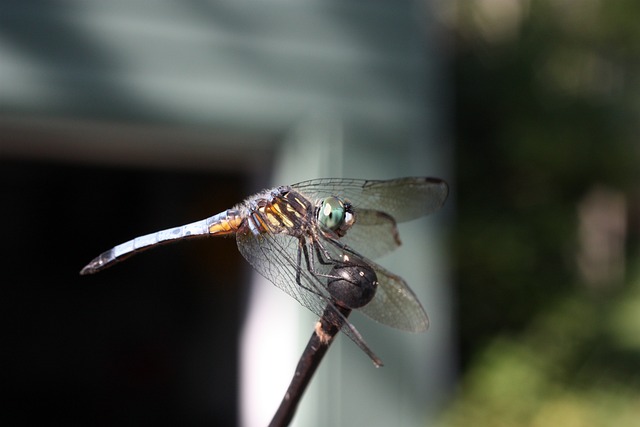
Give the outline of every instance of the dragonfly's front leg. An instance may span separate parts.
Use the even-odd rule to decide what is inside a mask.
[[[306,240],[303,238],[299,238],[296,265],[296,281],[297,285],[306,290],[315,294],[320,295],[320,293],[316,290],[311,289],[303,284],[301,278],[302,263],[303,263],[302,257],[304,256],[304,262],[306,265],[306,270],[312,275],[317,278],[330,279],[340,279],[336,275],[320,273],[315,266],[314,257],[310,255]],[[341,266],[347,265],[344,261],[338,261],[330,258],[328,252],[318,244],[313,244],[319,263],[322,265],[335,267],[336,265]],[[327,259],[323,259],[323,252]]]
[[[331,265],[337,262],[341,262],[343,260],[336,260],[332,258],[328,250],[323,246],[317,237],[314,241],[314,247],[319,263],[323,265]]]
[[[340,276],[330,273],[338,268],[342,268],[350,264],[349,256],[343,255],[343,259],[335,259],[330,254],[322,245],[319,241],[314,241],[313,245],[319,264],[332,267],[329,274],[319,272],[315,267],[314,258],[309,255],[306,247],[304,248],[308,271],[315,276],[330,279],[340,279]]]

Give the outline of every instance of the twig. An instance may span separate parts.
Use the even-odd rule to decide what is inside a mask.
[[[307,386],[334,338],[337,333],[339,332],[344,321],[350,314],[351,310],[338,305],[334,305],[344,317],[340,317],[334,310],[327,307],[316,325],[315,331],[310,338],[308,343],[300,359],[293,377],[281,403],[270,424],[269,427],[285,427],[289,425],[296,411],[298,405]]]

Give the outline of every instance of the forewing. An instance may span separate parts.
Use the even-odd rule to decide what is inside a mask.
[[[237,243],[239,251],[255,270],[293,298],[317,315],[321,317],[328,299],[328,294],[326,290],[316,277],[311,275],[307,270],[303,261],[302,268],[300,268],[300,279],[307,289],[297,285],[296,280],[298,268],[297,256],[298,248],[298,239],[286,234],[277,234],[267,233],[256,235],[250,232],[236,234]]]
[[[347,200],[351,202],[357,215],[357,209],[367,209],[385,212],[391,216],[398,222],[403,222],[429,214],[439,209],[444,203],[448,195],[448,186],[446,182],[437,178],[423,177],[410,177],[390,180],[363,180],[336,178],[318,179],[301,182],[291,186],[314,201],[331,196],[336,196]]]

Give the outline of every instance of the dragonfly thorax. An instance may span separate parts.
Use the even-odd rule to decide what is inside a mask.
[[[312,223],[312,218],[314,210],[312,204],[300,194],[288,187],[278,187],[277,189],[248,201],[247,225],[255,235],[266,233],[282,233],[298,237],[309,234],[308,230]]]

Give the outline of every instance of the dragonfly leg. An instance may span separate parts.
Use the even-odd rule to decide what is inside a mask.
[[[318,261],[322,265],[326,265],[334,267],[337,266],[344,266],[346,265],[345,261],[333,259],[327,250],[323,248],[319,241],[314,243],[317,243],[313,245]],[[314,264],[313,257],[310,257],[306,245],[302,248],[304,249],[305,259],[307,263],[307,270],[312,274],[317,277],[322,277],[330,279],[339,279],[339,277],[332,274],[327,274],[321,273],[316,269]]]
[[[312,265],[304,239],[300,238],[299,240],[296,263],[297,267],[296,272],[296,284],[303,289],[324,298],[325,296],[320,292],[318,290],[312,289],[304,285],[303,284],[301,279],[302,261],[302,254],[304,254],[305,261],[308,271],[314,275],[318,275],[312,270]]]
[[[332,259],[327,251],[318,243],[318,244],[314,245],[314,248],[316,252],[317,258],[320,264],[325,265],[331,265],[338,261]]]
[[[314,248],[316,252],[319,262],[323,265],[331,265],[337,262],[342,262],[342,260],[337,260],[333,259],[330,253],[322,244],[319,239],[315,238],[314,241]]]
[[[306,290],[319,296],[326,297],[325,295],[302,284],[301,276],[302,262],[302,254],[304,254],[304,260],[308,272],[312,275],[318,278],[334,279],[341,279],[341,277],[333,274],[325,274],[316,270],[313,257],[309,253],[305,240],[301,238],[299,242],[297,254],[297,262],[296,281],[297,285]],[[318,244],[314,246],[320,264],[333,266],[333,270],[336,266],[340,267],[348,266],[347,262],[330,259],[324,260]],[[322,249],[328,257],[328,252],[322,248]]]
[[[370,358],[377,367],[383,366],[382,362],[368,346],[361,335],[353,325],[349,322],[345,316],[336,305],[336,300],[331,296],[322,294],[316,290],[310,289],[301,283],[302,256],[304,253],[304,262],[309,273],[316,277],[322,277],[332,279],[340,279],[340,277],[328,274],[322,274],[315,270],[313,258],[309,255],[309,251],[304,238],[300,238],[297,253],[297,263],[296,282],[302,288],[325,299],[327,303],[325,311],[331,312],[333,316],[337,316],[337,320],[334,324],[347,334]],[[332,259],[328,251],[319,244],[314,245],[319,262],[324,265],[343,266],[348,266],[347,262]],[[323,259],[325,255],[328,259]]]

